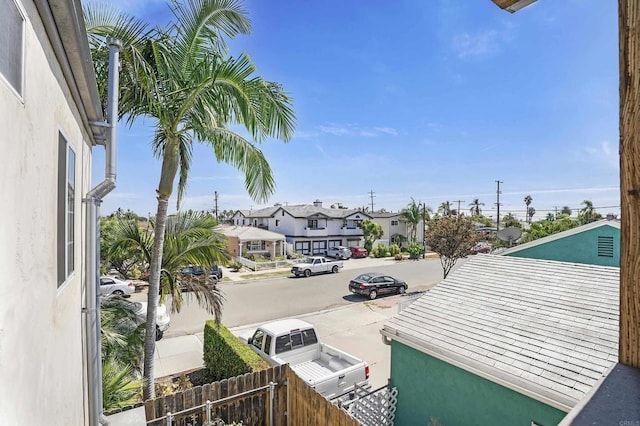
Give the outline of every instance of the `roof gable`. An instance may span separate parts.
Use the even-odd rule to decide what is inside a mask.
[[[383,334],[438,358],[542,401],[566,410],[575,405],[617,360],[619,268],[490,255],[477,255],[461,266],[442,282],[384,325]]]
[[[605,226],[611,226],[609,227],[620,229],[620,221],[603,219],[599,221],[594,222],[554,234],[532,241],[509,248],[495,254],[506,255],[528,249],[564,238],[586,232]]]

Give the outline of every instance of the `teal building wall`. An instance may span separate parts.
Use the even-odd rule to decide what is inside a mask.
[[[604,225],[580,233],[514,252],[504,255],[507,256],[540,259],[606,266],[620,267],[620,229],[608,225]],[[602,256],[598,256],[598,236],[606,236],[613,237],[613,257]]]
[[[391,377],[392,385],[398,387],[398,402],[395,422],[395,426],[429,426],[431,419],[438,419],[440,426],[492,425],[530,426],[534,420],[538,425],[550,426],[558,424],[566,414],[562,411],[423,353],[392,340],[391,355]]]

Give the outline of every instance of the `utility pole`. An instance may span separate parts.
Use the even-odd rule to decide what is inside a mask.
[[[500,188],[500,184],[505,182],[503,182],[498,180],[496,180],[497,186],[497,200],[496,204],[497,208],[497,231],[501,230],[500,229],[500,204],[501,206],[500,199],[500,195],[501,193]]]
[[[554,212],[555,210],[554,216],[554,220],[557,219],[557,214],[558,206],[554,206]]]
[[[218,195],[217,191],[214,191],[215,209],[215,218],[217,222],[218,220]]]
[[[369,193],[371,201],[371,213],[374,213],[374,203],[373,199],[375,196],[373,191],[372,189]]]
[[[458,207],[457,212],[456,214],[459,219],[460,213],[460,204],[463,202],[465,202],[465,200],[457,200],[452,202],[456,202],[458,203]]]
[[[423,243],[423,249],[422,258],[425,259],[426,247],[426,237],[425,239],[426,233],[426,203],[423,203],[422,207],[423,207],[422,213],[423,235],[422,241]]]

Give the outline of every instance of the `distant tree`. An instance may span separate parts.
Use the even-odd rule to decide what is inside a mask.
[[[566,215],[571,216],[572,212],[572,210],[571,208],[567,206],[563,206],[561,210],[561,213]]]
[[[448,274],[458,259],[466,257],[470,252],[471,248],[483,237],[476,233],[472,219],[467,217],[463,217],[455,218],[446,216],[436,220],[432,220],[426,234],[426,242],[430,249],[440,255],[440,261],[443,268],[444,278],[446,278]]]
[[[468,205],[471,206],[470,211],[471,215],[474,216],[480,216],[482,215],[482,211],[480,207],[482,205],[483,207],[486,203],[481,203],[478,198],[476,198]]]
[[[536,211],[534,207],[529,207],[527,211],[528,223],[530,224],[534,215],[535,215]]]
[[[443,216],[450,216],[451,214],[451,203],[448,201],[442,203],[441,204],[438,208],[437,212],[441,214]]]
[[[581,224],[585,224],[601,219],[602,215],[596,212],[593,206],[593,203],[589,200],[585,200],[581,203],[584,207],[580,209],[578,216],[578,222]]]
[[[532,223],[529,228],[525,231],[521,241],[523,242],[528,242],[576,227],[579,224],[567,215],[563,214],[559,214],[555,220],[544,220]]]
[[[522,226],[521,222],[511,213],[506,214],[508,215],[503,216],[503,223],[504,227],[516,227],[521,228]]]
[[[555,219],[555,215],[553,213],[549,212],[547,215],[545,220],[550,221],[554,221]]]
[[[528,196],[525,196],[524,201],[526,205],[527,219],[527,220],[530,224],[529,207],[533,199],[530,195],[526,195]],[[531,217],[533,216],[532,214]],[[535,210],[534,211],[535,213]]]
[[[492,226],[492,220],[491,218],[480,215],[475,215],[471,217],[473,221],[476,222],[480,223],[487,227]]]
[[[400,215],[400,220],[407,224],[409,240],[411,242],[415,242],[417,238],[417,230],[419,222],[426,222],[429,218],[428,214],[432,212],[431,207],[423,206],[419,201],[418,203],[411,197],[411,203],[403,209]]]
[[[362,220],[361,227],[363,231],[364,243],[365,249],[370,253],[372,252],[373,242],[383,236],[383,230],[381,225],[370,219]]]
[[[377,213],[388,213],[388,211],[384,208],[382,208],[378,210]]]

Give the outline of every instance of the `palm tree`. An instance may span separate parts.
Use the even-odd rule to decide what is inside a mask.
[[[450,216],[451,214],[451,203],[448,201],[442,203],[441,204],[438,208],[438,212],[443,216]]]
[[[180,270],[189,265],[198,265],[208,267],[220,263],[226,263],[227,259],[226,237],[221,233],[215,218],[208,213],[188,211],[168,217],[166,223],[161,271],[160,300],[162,304],[167,296],[171,296],[171,313],[179,312],[184,302],[185,295],[193,295],[198,303],[214,316],[216,322],[220,322],[223,298],[213,279],[206,274],[198,276],[188,275],[183,276]],[[138,255],[150,264],[157,233],[148,233],[131,222],[122,222],[115,233],[114,251],[125,247],[131,251],[136,251]],[[155,227],[153,220],[151,225]]]
[[[561,214],[566,214],[567,216],[571,216],[572,212],[572,209],[568,206],[563,206],[561,210]]]
[[[158,189],[154,244],[151,256],[144,367],[144,399],[153,398],[153,364],[155,319],[159,292],[168,203],[178,175],[177,205],[179,206],[185,191],[191,162],[194,141],[210,145],[218,161],[230,164],[245,174],[245,186],[250,196],[257,202],[265,202],[275,189],[273,174],[265,157],[255,143],[228,129],[227,124],[232,123],[243,125],[253,141],[261,141],[269,136],[288,141],[293,133],[295,119],[290,100],[280,85],[253,75],[256,69],[247,55],[229,59],[223,36],[233,37],[239,33],[249,33],[250,26],[241,3],[236,0],[191,0],[185,4],[174,2],[171,7],[175,20],[164,29],[158,29],[146,34],[139,24],[121,14],[87,13],[87,30],[97,36],[124,34],[138,36],[125,45],[128,75],[122,81],[121,111],[131,125],[140,115],[155,119],[155,133],[152,145],[154,153],[162,162]],[[98,61],[97,69],[103,68],[99,53],[93,57]],[[100,46],[93,42],[94,51]]]
[[[583,216],[584,216],[586,223],[589,223],[594,211],[593,203],[589,200],[584,200],[581,204],[585,206],[579,210],[581,211],[578,213]]]
[[[530,195],[526,195],[528,196],[525,196],[524,201],[526,205],[526,212],[527,220],[530,224],[531,222],[532,214],[530,214],[530,210],[529,207],[533,199],[532,198]]]
[[[476,198],[468,205],[471,206],[470,213],[474,216],[481,216],[482,212],[482,209],[480,208],[481,204],[483,207],[486,203],[481,203],[478,198]]]
[[[412,197],[411,199],[411,203],[406,206],[402,211],[399,219],[407,224],[409,238],[410,242],[416,242],[417,228],[420,222],[424,222],[429,219],[427,212],[432,212],[431,208],[419,202],[417,204]]]

